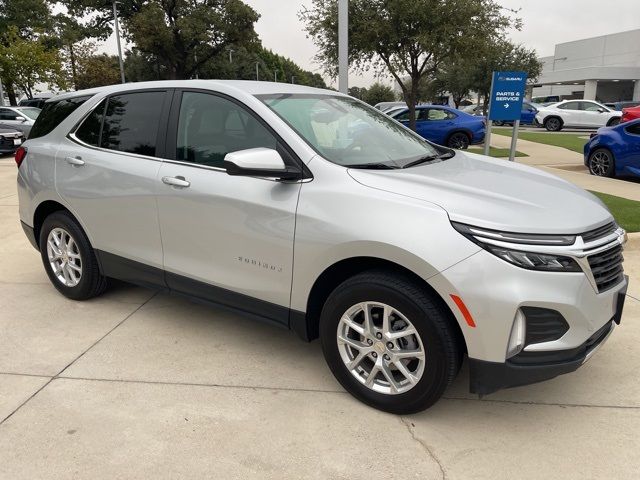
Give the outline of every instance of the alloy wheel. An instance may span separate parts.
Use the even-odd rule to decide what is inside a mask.
[[[347,369],[358,381],[370,389],[379,393],[393,395],[406,392],[415,386],[421,379],[425,369],[425,352],[421,338],[413,324],[398,310],[384,303],[368,301],[351,306],[342,316],[337,327],[337,342],[340,355]]]
[[[76,240],[64,229],[57,226],[51,230],[47,238],[47,254],[50,266],[54,275],[61,284],[67,287],[74,287],[79,283],[82,277],[82,261]]]
[[[459,133],[452,135],[448,142],[448,147],[455,149],[465,149],[469,146],[469,141],[468,136],[463,133]]]
[[[611,163],[612,159],[609,153],[603,150],[601,150],[596,152],[591,156],[589,164],[590,170],[594,175],[599,176],[608,176],[608,172],[610,171]]]

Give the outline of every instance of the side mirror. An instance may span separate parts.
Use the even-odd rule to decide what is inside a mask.
[[[17,116],[15,119],[16,121],[25,122],[26,120],[26,118],[21,116]]]
[[[281,156],[276,150],[267,148],[252,148],[229,153],[224,157],[224,164],[227,174],[233,176],[248,176],[274,178],[284,180],[300,179],[302,173],[299,168],[286,166]]]
[[[604,113],[606,110],[604,108],[600,107],[596,110],[600,113]]]

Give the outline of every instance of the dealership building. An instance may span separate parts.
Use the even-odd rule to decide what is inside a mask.
[[[554,55],[540,59],[543,63],[543,69],[541,74],[533,85],[532,97],[555,95],[565,98],[572,98],[597,100],[603,102],[611,102],[631,100],[640,100],[640,29],[557,44]]]

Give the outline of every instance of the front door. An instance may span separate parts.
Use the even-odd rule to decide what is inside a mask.
[[[105,274],[149,284],[162,284],[162,252],[155,194],[157,173],[162,163],[159,141],[166,124],[161,118],[168,116],[169,92],[162,90],[115,94],[99,103],[72,134],[62,142],[56,156],[56,188],[80,220],[94,247],[99,253]]]
[[[183,91],[174,98],[171,117],[174,118],[175,139],[168,142],[167,160],[163,163],[157,178],[159,189],[157,195],[167,283],[170,288],[230,306],[286,324],[291,288],[295,215],[301,183],[297,182],[280,182],[269,179],[227,175],[222,162],[228,152],[260,147],[283,149],[276,136],[250,112],[230,98],[200,91]]]

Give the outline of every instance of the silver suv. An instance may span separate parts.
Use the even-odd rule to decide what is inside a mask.
[[[377,110],[337,92],[276,83],[195,80],[129,84],[62,95],[48,101],[23,148],[17,152],[20,216],[26,235],[38,250],[53,285],[66,297],[82,301],[102,293],[112,277],[209,301],[297,332],[306,342],[319,337],[328,365],[343,387],[366,404],[395,413],[417,412],[435,403],[457,374],[465,354],[469,357],[471,393],[486,394],[508,387],[541,381],[575,370],[593,354],[620,321],[627,281],[622,270],[624,234],[603,204],[592,195],[543,171],[431,144]]]

